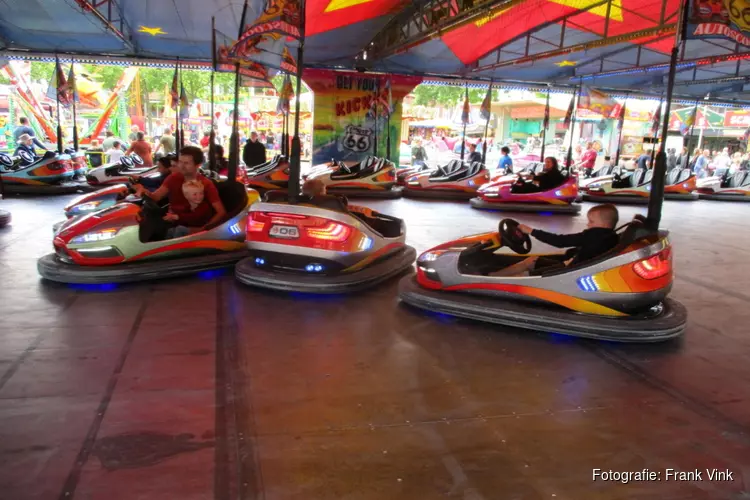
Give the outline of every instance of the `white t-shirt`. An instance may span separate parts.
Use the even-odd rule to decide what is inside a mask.
[[[114,163],[119,162],[122,157],[125,153],[121,150],[112,148],[107,151],[108,158],[110,163]]]

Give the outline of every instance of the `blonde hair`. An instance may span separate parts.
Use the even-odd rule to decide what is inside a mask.
[[[319,179],[310,179],[305,182],[302,187],[302,194],[310,197],[319,196],[325,194],[325,184]]]
[[[183,194],[187,195],[190,192],[204,192],[204,184],[197,180],[191,180],[183,183],[182,188]]]

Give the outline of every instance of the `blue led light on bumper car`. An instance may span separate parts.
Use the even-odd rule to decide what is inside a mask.
[[[583,276],[578,278],[577,282],[578,286],[582,291],[591,292],[595,292],[599,290],[597,285],[592,276]]]
[[[263,258],[257,257],[255,259],[255,264],[259,266],[265,265],[265,261]]]
[[[100,231],[86,233],[82,235],[76,237],[71,240],[71,243],[79,244],[82,243],[89,243],[101,241],[105,241],[111,239],[115,237],[119,230],[120,229],[111,228]]]
[[[237,235],[241,234],[241,230],[239,224],[240,223],[236,223],[229,227],[230,232],[235,235]]]
[[[308,264],[304,269],[308,272],[321,272],[324,270],[324,266],[320,264]]]

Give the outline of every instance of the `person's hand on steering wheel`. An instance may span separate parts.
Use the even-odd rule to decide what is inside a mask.
[[[518,229],[525,234],[530,235],[533,230],[534,229],[529,226],[524,224],[519,224]]]
[[[141,184],[137,183],[132,186],[134,193],[138,196],[143,197],[146,191],[145,187]]]

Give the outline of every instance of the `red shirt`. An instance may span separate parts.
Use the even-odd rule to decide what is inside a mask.
[[[597,157],[597,152],[593,149],[588,149],[582,156],[581,160],[583,168],[590,169],[594,168]]]
[[[152,150],[151,146],[148,142],[144,141],[139,141],[137,140],[132,143],[129,150],[136,153],[142,158],[144,162],[144,166],[150,167],[153,166],[152,154]]]
[[[220,198],[215,185],[207,178],[199,174],[196,179],[204,184],[204,200],[193,210],[191,210],[190,204],[183,194],[182,186],[185,181],[183,174],[179,173],[173,173],[168,176],[162,185],[168,189],[168,194],[171,212],[179,216],[179,222],[184,225],[190,227],[200,227],[206,224],[210,220],[214,213],[213,207],[211,205],[216,202],[220,202]]]
[[[205,148],[209,146],[210,138],[209,136],[203,136],[205,137],[201,138],[200,143],[201,147]]]

